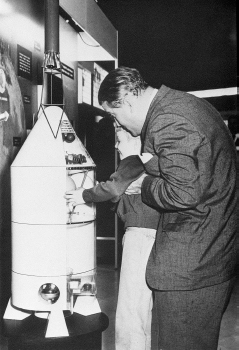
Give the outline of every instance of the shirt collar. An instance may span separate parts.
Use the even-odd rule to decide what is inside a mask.
[[[148,106],[147,111],[148,111],[152,101],[157,93],[158,91],[159,90],[154,88],[152,93],[148,102]]]

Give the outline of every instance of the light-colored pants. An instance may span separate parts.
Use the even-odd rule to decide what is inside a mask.
[[[118,301],[116,313],[116,350],[151,350],[151,329],[152,307],[152,293],[146,283],[145,275],[148,258],[155,240],[156,230],[146,228],[128,227],[123,238],[123,250],[119,288]]]

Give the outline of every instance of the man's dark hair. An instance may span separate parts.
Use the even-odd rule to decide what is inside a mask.
[[[148,87],[148,84],[146,83],[137,69],[125,67],[120,67],[115,69],[108,74],[103,81],[100,86],[98,96],[99,104],[102,105],[104,101],[116,107],[121,104],[122,99],[128,92],[132,92],[136,95],[139,95],[140,92]]]

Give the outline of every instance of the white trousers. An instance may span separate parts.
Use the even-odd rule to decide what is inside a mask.
[[[116,312],[116,331],[115,335],[116,346],[116,350],[151,350],[151,333],[152,293],[146,283],[146,266],[155,238],[156,230],[146,228],[130,227],[127,228],[123,238],[123,251],[120,278],[118,300]]]

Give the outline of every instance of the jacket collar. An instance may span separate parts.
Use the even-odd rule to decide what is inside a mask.
[[[146,134],[147,126],[150,120],[152,113],[152,109],[154,105],[155,101],[157,101],[157,103],[161,103],[160,102],[168,92],[171,89],[164,85],[161,85],[160,89],[159,89],[154,97],[151,102],[148,110],[144,124],[141,132],[142,138],[144,141]]]

